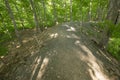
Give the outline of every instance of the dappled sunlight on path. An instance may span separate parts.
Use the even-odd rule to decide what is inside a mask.
[[[101,63],[101,65],[97,63],[99,62],[102,63],[97,59],[96,58],[92,53],[86,46],[82,45],[80,46],[87,54],[87,56],[83,55],[82,55],[81,59],[87,63],[90,68],[88,70],[93,80],[109,80],[109,79],[104,72],[102,65]]]
[[[89,35],[87,31],[88,27],[93,30],[88,23],[87,23],[87,27],[80,26],[82,25],[78,23],[71,24],[73,23],[64,23],[66,24],[59,25],[49,29],[39,35],[32,37],[34,38],[30,41],[34,40],[35,44],[33,44],[31,45],[33,46],[24,48],[28,50],[27,53],[24,49],[24,54],[27,54],[27,57],[23,57],[22,59],[26,58],[25,59],[24,63],[21,64],[20,61],[18,64],[20,65],[16,67],[16,70],[10,72],[9,75],[9,80],[120,80],[117,78],[113,78],[114,74],[113,76],[107,69],[111,64],[112,59],[101,50],[90,38],[90,37],[94,37],[94,35],[89,36]],[[24,41],[25,43],[29,44],[28,41]],[[82,24],[85,26],[86,24]],[[14,74],[14,77],[10,77],[13,76]]]
[[[43,75],[48,64],[49,60],[46,56],[45,59],[44,59],[40,69],[37,76],[36,80],[40,80],[42,78],[42,74]]]

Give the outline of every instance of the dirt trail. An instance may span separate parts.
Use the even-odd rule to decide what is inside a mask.
[[[12,65],[9,70],[9,72],[5,73],[3,79],[0,80],[119,80],[120,78],[120,71],[119,67],[120,67],[119,63],[104,51],[99,48],[97,44],[91,39],[96,39],[96,42],[99,42],[99,39],[102,36],[99,34],[97,34],[98,31],[93,30],[95,29],[95,27],[90,25],[90,23],[84,23],[81,27],[81,24],[77,23],[64,23],[66,24],[59,25],[49,29],[45,31],[39,35],[35,36],[32,37],[32,39],[24,44],[24,47],[21,47],[17,49],[18,54],[15,55]],[[95,33],[96,32],[97,35],[96,37]],[[95,38],[98,37],[100,37],[99,38]],[[14,61],[17,60],[16,62]]]

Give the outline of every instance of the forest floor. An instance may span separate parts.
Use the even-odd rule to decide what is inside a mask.
[[[21,46],[20,47],[16,40],[12,41],[7,44],[9,49],[9,54],[3,58],[4,62],[0,62],[0,80],[120,80],[120,62],[119,62],[110,55],[103,49],[98,45],[100,42],[103,35],[99,29],[94,25],[92,25],[89,23],[85,23],[81,25],[80,23],[76,22],[72,23],[63,23],[65,24],[55,26],[46,30],[39,34],[35,35],[34,36],[35,31],[34,29],[21,31],[23,45]]]

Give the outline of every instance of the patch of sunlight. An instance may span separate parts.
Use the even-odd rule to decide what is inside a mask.
[[[20,45],[17,45],[16,48],[20,48]]]
[[[67,31],[75,31],[77,30],[73,27],[69,27],[71,28],[67,29]]]
[[[27,38],[21,41],[24,43],[28,43],[26,42],[33,40],[33,38]]]
[[[79,42],[81,41],[77,40],[75,41],[75,45],[77,45],[81,43]]]
[[[49,58],[45,57],[41,66],[40,70],[36,79],[37,80],[41,80],[42,76],[44,73],[49,61]]]
[[[82,45],[81,47],[88,55],[89,56],[85,56],[84,59],[84,60],[88,62],[88,66],[91,68],[87,70],[89,71],[91,77],[92,77],[93,80],[109,80],[107,76],[107,74],[106,76],[103,72],[103,68],[99,65],[98,64],[96,61],[98,60],[96,58],[93,54],[86,46]],[[99,60],[98,62],[100,62]]]
[[[93,54],[85,45],[81,45],[79,41],[76,41],[75,44],[79,45],[82,49],[83,50],[85,51],[83,52],[84,51],[81,52],[80,50],[78,54],[80,55],[80,59],[85,62],[87,63],[90,68],[89,67],[88,71],[90,75],[93,80],[111,80],[109,78],[104,72],[102,65],[103,65],[101,61],[97,60],[95,56]],[[85,52],[87,55],[84,55]],[[83,53],[83,54],[82,55],[82,53]],[[99,63],[101,64],[98,64]]]
[[[12,45],[16,44],[14,43],[16,42],[11,42]]]
[[[24,43],[25,43],[28,41],[26,40],[21,41]]]
[[[110,61],[112,61],[107,55],[103,53],[103,51],[99,49],[99,52]]]
[[[52,38],[57,38],[58,37],[58,33],[54,33],[49,36]]]
[[[31,55],[32,55],[36,52],[33,51],[31,51]]]
[[[35,64],[36,63],[33,68],[32,74],[30,80],[32,80],[37,68],[41,60],[41,57],[37,57],[35,60]]]
[[[96,61],[88,59],[89,60],[91,60],[89,62],[91,63],[88,63],[88,64],[91,69],[88,69],[89,72],[93,80],[109,80],[105,74],[103,72],[101,68],[97,63]]]
[[[64,26],[68,28],[69,28],[69,25],[65,25],[67,24],[63,25]]]
[[[65,37],[70,38],[72,37],[68,35]]]
[[[56,25],[60,24],[58,23],[60,22],[56,22]]]
[[[80,39],[79,38],[77,35],[73,34],[72,35],[68,35],[65,37],[70,38]]]
[[[111,39],[111,41],[115,39],[113,38],[109,38],[110,41]]]

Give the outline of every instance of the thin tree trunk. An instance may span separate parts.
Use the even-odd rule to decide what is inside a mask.
[[[37,17],[36,10],[35,12],[35,7],[33,1],[34,0],[29,0],[30,2],[31,7],[33,12],[34,19],[36,28],[36,32],[37,32],[41,31],[39,27],[39,23]]]
[[[22,45],[22,41],[18,32],[16,22],[14,18],[14,16],[9,4],[8,0],[5,0],[5,4],[9,14],[14,26],[16,35],[20,44]]]
[[[37,13],[36,14],[38,15],[37,17],[39,17],[37,18],[39,22],[42,22],[42,19],[41,19],[41,12],[40,11],[42,10],[39,8],[42,7],[37,2],[36,5],[39,5],[36,8]],[[40,28],[42,32],[42,28]],[[38,14],[37,13],[38,13]]]
[[[56,25],[57,23],[57,14],[56,9],[55,0],[52,0],[53,10],[54,10],[53,15],[54,13],[54,19]]]
[[[72,0],[70,0],[70,20],[72,23]]]
[[[43,7],[44,11],[44,21],[46,21],[46,11],[45,0],[42,0]]]
[[[93,20],[92,19],[92,0],[90,0],[89,9],[89,21]]]
[[[110,0],[109,5],[109,9],[107,17],[107,19],[111,21],[112,22],[114,23],[112,24],[120,23],[118,22],[120,11],[119,12],[120,8],[120,0]]]
[[[118,20],[118,16],[120,7],[120,0],[110,0],[109,5],[109,9],[107,15],[108,13],[107,18],[107,20],[111,21],[111,23],[116,24],[116,20]],[[105,27],[103,33],[101,33],[105,36],[102,37],[100,44],[101,43],[103,47],[104,44],[105,48],[108,43],[110,35],[110,31],[109,27]]]
[[[98,4],[95,16],[93,17],[95,17],[94,20],[99,21],[100,21],[101,9],[101,7],[100,0],[98,0]]]
[[[46,17],[46,11],[45,0],[42,0],[42,3],[44,11],[44,20],[42,21],[43,25],[43,29],[45,29]]]
[[[21,20],[21,24],[24,30],[25,27],[24,24],[24,20],[20,17],[22,16],[19,16],[20,22]],[[17,4],[14,4],[17,11],[18,13],[19,11],[19,10],[17,6],[15,5]]]
[[[115,24],[119,24],[120,22],[120,9],[118,12],[118,17],[116,22],[118,22]]]
[[[65,12],[64,21],[67,22],[67,15],[66,8],[67,10],[66,6],[66,2],[64,2],[64,9],[65,11],[64,14]]]
[[[79,5],[80,17],[80,22],[81,26],[82,26],[84,19],[83,21],[83,16],[82,7],[83,5],[81,0],[80,1],[81,4]]]
[[[101,18],[102,16],[101,21],[104,21],[107,15],[107,10],[108,4],[102,9],[101,7],[102,13]]]

